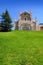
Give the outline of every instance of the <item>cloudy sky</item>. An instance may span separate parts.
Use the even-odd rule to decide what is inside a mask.
[[[43,23],[43,0],[0,0],[0,13],[1,15],[4,11],[5,12],[6,9],[8,9],[10,15],[13,21],[13,23],[15,18],[18,19],[19,18],[19,14],[17,13],[25,11],[29,12],[31,8],[32,10],[32,15],[34,20],[37,15],[38,21],[39,23]]]

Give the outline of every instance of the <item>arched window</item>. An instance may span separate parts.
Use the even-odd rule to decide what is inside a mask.
[[[26,17],[25,20],[26,22]]]

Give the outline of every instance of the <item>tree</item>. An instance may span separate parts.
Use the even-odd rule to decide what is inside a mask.
[[[11,31],[12,25],[12,21],[7,10],[6,11],[6,12],[1,15],[2,18],[1,23],[1,27],[4,29],[1,31]]]

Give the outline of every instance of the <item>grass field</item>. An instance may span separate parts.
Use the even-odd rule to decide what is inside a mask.
[[[43,65],[43,31],[13,31],[11,32],[0,32],[0,65]]]

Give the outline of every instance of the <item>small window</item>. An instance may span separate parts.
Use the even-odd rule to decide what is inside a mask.
[[[26,15],[26,13],[23,14]]]

